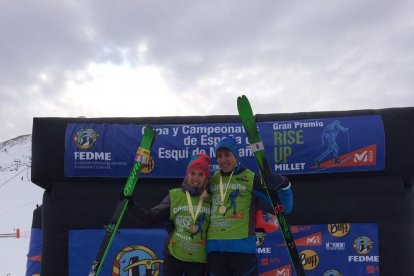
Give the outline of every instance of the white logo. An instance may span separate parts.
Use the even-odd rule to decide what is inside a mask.
[[[326,245],[326,250],[345,250],[345,243],[343,242],[327,242]]]

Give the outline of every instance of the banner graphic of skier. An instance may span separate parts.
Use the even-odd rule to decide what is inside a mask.
[[[378,115],[361,116],[269,122],[261,122],[257,123],[269,161],[274,172],[287,175],[294,174],[304,174],[383,170],[385,162],[385,138],[382,118]],[[77,123],[67,125],[65,140],[65,176],[71,177],[75,176],[123,177],[127,176],[133,163],[133,159],[141,138],[144,125],[134,125]],[[224,137],[231,135],[235,137],[240,147],[239,155],[242,163],[251,168],[256,168],[254,160],[243,128],[240,123],[215,123],[213,124],[182,124],[154,125],[159,134],[151,152],[151,161],[142,172],[141,177],[174,178],[180,178],[185,172],[185,168],[190,156],[198,152],[205,152],[211,157],[215,157],[214,145]],[[211,164],[211,171],[217,170],[217,164]]]

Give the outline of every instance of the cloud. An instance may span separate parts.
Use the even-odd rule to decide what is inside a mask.
[[[379,108],[394,106],[412,106],[414,102],[412,94],[414,23],[411,13],[414,4],[406,1],[299,1],[294,3],[279,1],[192,1],[127,1],[121,4],[110,1],[49,1],[35,2],[5,2],[0,12],[0,30],[2,37],[0,48],[0,118],[5,121],[0,140],[30,132],[32,119],[36,116],[73,116],[80,113],[90,116],[124,116],[130,108],[122,108],[121,97],[131,97],[130,89],[139,93],[133,101],[139,98],[151,104],[152,109],[140,109],[147,116],[206,115],[236,114],[235,100],[241,93],[256,98],[258,112],[268,113]],[[147,88],[151,79],[155,80],[160,88]],[[105,92],[98,97],[96,93],[105,89],[114,93]],[[100,96],[102,101],[100,105],[94,103]]]

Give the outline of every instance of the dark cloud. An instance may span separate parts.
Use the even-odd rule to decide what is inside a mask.
[[[32,118],[36,116],[59,116],[72,114],[62,98],[67,81],[83,82],[74,76],[83,71],[91,64],[106,64],[127,65],[131,67],[153,66],[159,69],[173,93],[182,98],[183,110],[187,105],[189,114],[235,114],[234,100],[242,92],[256,97],[260,112],[294,112],[320,110],[379,108],[391,106],[413,106],[414,98],[411,93],[414,55],[412,48],[414,40],[414,20],[411,14],[414,4],[408,1],[299,1],[294,3],[281,1],[138,1],[50,1],[5,1],[0,11],[0,32],[2,36],[0,47],[0,118],[8,122],[3,125],[1,140],[27,133],[31,128]],[[198,108],[194,108],[197,99],[194,95],[204,99]],[[297,97],[293,104],[292,96]]]

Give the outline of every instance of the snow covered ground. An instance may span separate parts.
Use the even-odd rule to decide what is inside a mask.
[[[43,192],[44,190],[30,181],[31,149],[31,135],[25,135],[0,143],[0,234],[5,234],[14,233],[18,227],[21,233],[21,238],[6,237],[6,238],[0,236],[0,276],[6,275],[21,276],[25,275],[26,269],[26,262],[30,239],[30,233],[33,215],[36,205],[41,205]]]

